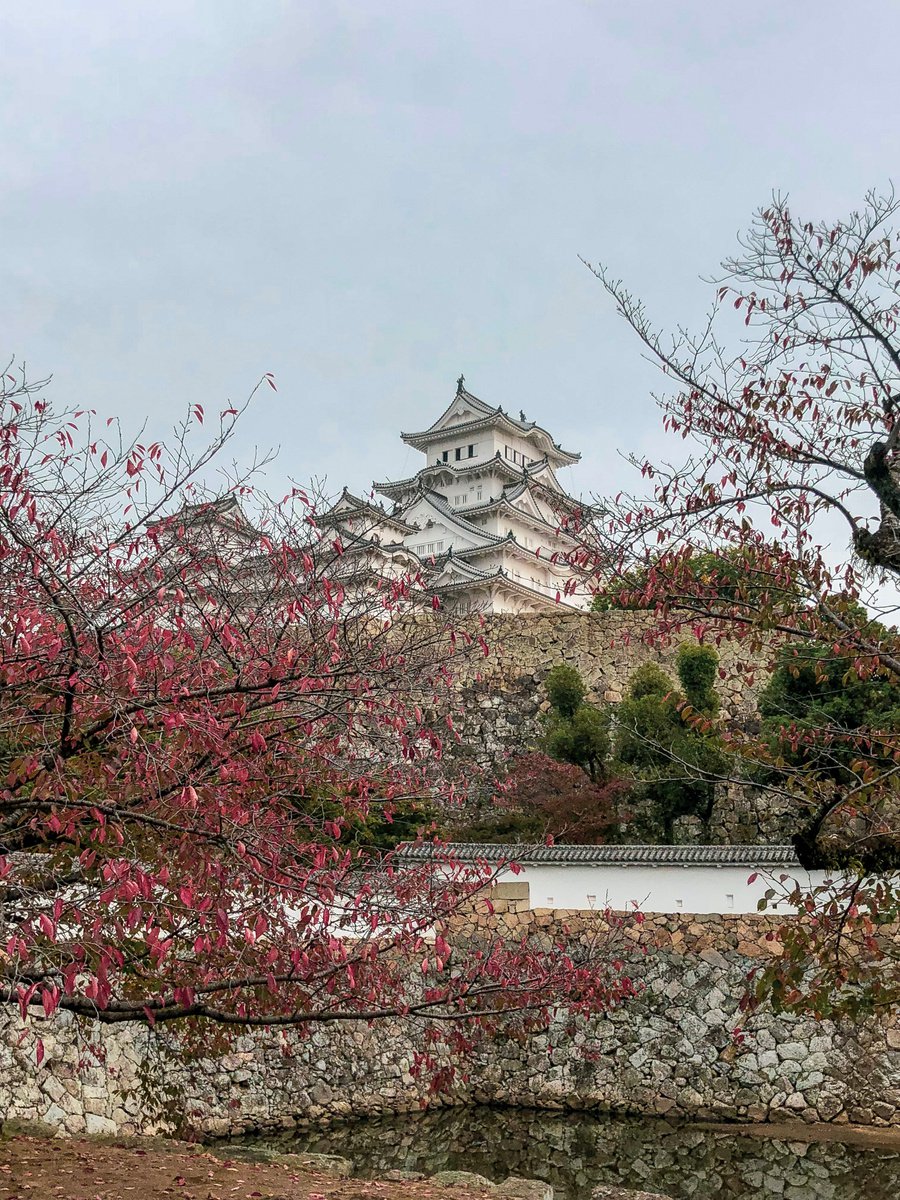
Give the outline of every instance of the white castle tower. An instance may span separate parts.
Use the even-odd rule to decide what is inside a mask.
[[[373,488],[390,502],[385,509],[345,492],[326,518],[355,542],[377,547],[386,575],[409,567],[412,555],[420,561],[430,589],[457,610],[490,613],[524,613],[588,607],[590,596],[565,560],[577,543],[564,527],[582,508],[559,484],[557,469],[579,462],[580,454],[563,450],[547,431],[520,413],[518,420],[499,407],[492,408],[467,390],[461,376],[453,400],[432,425],[420,432],[401,434],[403,442],[425,454],[425,466],[409,479],[376,483]]]

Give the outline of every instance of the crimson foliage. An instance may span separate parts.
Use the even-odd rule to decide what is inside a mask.
[[[452,736],[450,671],[468,640],[439,616],[417,577],[383,575],[318,526],[313,498],[297,488],[277,504],[249,496],[249,479],[235,477],[223,494],[206,494],[200,486],[234,432],[238,410],[221,413],[208,440],[192,452],[204,415],[197,405],[169,443],[130,441],[90,412],[54,413],[40,389],[7,375],[0,405],[0,995],[23,1013],[63,1009],[109,1022],[206,1018],[224,1025],[292,1025],[417,1014],[452,1032],[505,1015],[539,1024],[556,1004],[586,1011],[615,1003],[631,989],[601,945],[583,956],[490,938],[456,947],[453,923],[491,876],[488,867],[463,868],[437,846],[431,863],[411,865],[360,844],[359,826],[377,811],[379,828],[439,792],[442,736]],[[423,713],[447,712],[438,729]],[[251,523],[237,498],[257,511]]]
[[[467,827],[460,836],[475,841],[528,844],[548,840],[568,844],[601,844],[615,836],[619,825],[625,818],[622,807],[629,793],[629,784],[617,778],[596,784],[579,766],[556,761],[541,753],[524,754],[516,759],[494,800],[491,810],[477,822]]]

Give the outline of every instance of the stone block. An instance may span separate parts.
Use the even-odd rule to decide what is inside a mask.
[[[494,884],[491,894],[493,900],[530,901],[530,884],[525,881],[503,881]]]
[[[118,1130],[115,1122],[108,1118],[94,1113],[86,1113],[84,1119],[85,1132],[90,1136],[111,1136],[117,1134]]]
[[[63,1082],[53,1075],[48,1075],[41,1079],[41,1090],[55,1102],[60,1103],[64,1097],[68,1095]]]
[[[783,1060],[802,1062],[806,1059],[809,1053],[807,1046],[798,1042],[788,1042],[778,1046],[777,1051],[778,1057]]]
[[[825,1122],[833,1122],[843,1110],[843,1104],[836,1096],[819,1096],[816,1100],[816,1108],[819,1118]]]
[[[847,1110],[847,1117],[851,1123],[862,1124],[871,1124],[873,1116],[872,1110],[866,1107],[854,1107]]]
[[[601,1185],[594,1188],[591,1193],[591,1200],[673,1200],[669,1195],[623,1188],[610,1185]]]
[[[514,1200],[553,1200],[554,1194],[552,1186],[544,1181],[536,1179],[510,1176],[497,1186],[494,1194]]]
[[[430,1177],[430,1182],[439,1186],[495,1191],[497,1185],[485,1177],[476,1173],[452,1170],[444,1170]]]

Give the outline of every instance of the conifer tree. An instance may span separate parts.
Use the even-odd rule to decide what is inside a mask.
[[[651,827],[647,832],[672,842],[676,818],[690,815],[709,820],[715,796],[715,774],[723,769],[723,754],[715,720],[719,702],[713,686],[718,667],[718,654],[709,646],[685,644],[679,650],[676,667],[681,690],[657,664],[647,663],[632,674],[628,694],[617,710],[616,758],[622,773],[641,782]]]

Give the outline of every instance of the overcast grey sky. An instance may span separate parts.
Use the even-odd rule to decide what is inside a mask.
[[[538,420],[585,457],[569,479],[576,492],[615,489],[626,477],[615,451],[655,441],[657,416],[646,394],[654,378],[578,255],[610,262],[668,323],[697,316],[708,297],[697,276],[710,273],[774,187],[811,216],[837,216],[897,173],[900,85],[887,48],[900,44],[900,5],[889,0],[644,0],[322,0],[32,0],[0,14],[0,150],[3,284],[0,294],[0,352],[27,360],[32,376],[53,372],[55,398],[165,424],[190,400],[214,409],[244,396],[263,371],[274,371],[280,391],[262,395],[243,438],[282,447],[277,473],[362,488],[374,478],[401,477],[421,465],[397,434],[429,423],[450,399],[459,372],[481,398]]]

